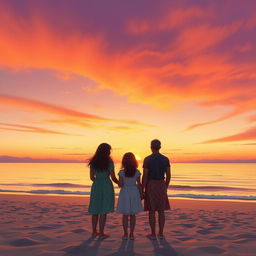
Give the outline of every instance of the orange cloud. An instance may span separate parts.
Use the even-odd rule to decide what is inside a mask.
[[[3,130],[11,131],[28,132],[37,133],[46,134],[63,135],[73,135],[75,134],[70,134],[57,131],[50,130],[38,127],[24,125],[16,124],[4,123],[0,123],[0,129]]]
[[[76,120],[74,119],[63,119],[61,120],[51,120],[41,121],[41,123],[45,123],[62,124],[71,125],[80,127],[84,128],[99,129],[105,129],[117,131],[122,132],[140,132],[144,131],[144,128],[147,127],[153,127],[155,126],[148,125],[144,125],[137,122],[130,121],[130,123],[128,120],[127,124],[131,124],[133,126],[118,126],[108,125],[106,122],[102,123],[97,123],[89,122],[91,123]],[[143,129],[138,127],[144,127]],[[134,126],[135,124],[135,128]],[[136,126],[137,124],[137,128]]]
[[[84,119],[87,120],[105,121],[110,120],[106,118],[100,117],[77,111],[60,106],[55,105],[35,100],[27,99],[20,97],[8,95],[1,95],[0,93],[0,104],[6,106],[16,106],[26,108],[33,110],[42,111],[61,116],[66,116]]]
[[[38,123],[45,123],[63,124],[77,126],[85,128],[103,128],[111,130],[126,131],[141,131],[145,128],[151,128],[155,126],[140,123],[136,121],[130,121],[110,119],[93,115],[86,113],[70,109],[64,107],[43,102],[14,96],[0,94],[0,105],[16,107],[23,109],[28,109],[31,111],[37,111],[45,112],[52,115],[52,114],[56,115],[61,118],[56,120],[52,119],[41,121]],[[116,126],[116,124],[126,124],[121,126]],[[25,131],[30,131],[29,129]]]
[[[228,16],[230,12],[226,12],[229,21],[218,15],[218,5],[213,3],[210,7],[200,6],[202,7],[188,6],[168,7],[162,15],[158,13],[152,23],[151,17],[142,18],[120,15],[120,22],[112,23],[114,34],[104,32],[107,25],[89,27],[91,21],[86,23],[87,16],[85,14],[83,22],[79,23],[75,16],[66,16],[68,11],[59,10],[63,15],[63,21],[69,20],[70,24],[58,22],[55,24],[52,20],[51,12],[46,11],[52,7],[48,6],[40,10],[31,4],[32,10],[28,17],[15,15],[11,4],[5,3],[0,11],[0,38],[0,66],[15,68],[40,68],[53,69],[67,74],[72,73],[79,74],[90,78],[98,83],[100,88],[107,88],[127,97],[129,101],[149,104],[162,109],[172,110],[180,103],[191,101],[197,103],[201,101],[210,102],[216,99],[219,105],[224,101],[232,97],[238,98],[246,90],[251,99],[255,98],[255,50],[252,46],[254,41],[253,35],[255,31],[255,18],[249,15],[237,18]],[[214,121],[207,121],[203,124],[210,124],[217,121],[222,121],[242,112],[238,112],[239,101],[229,101],[229,104],[223,104],[235,108],[231,113]],[[53,110],[59,114],[70,110],[58,108]],[[245,45],[242,57],[237,48]],[[82,116],[82,118],[91,118],[99,120],[104,118]],[[80,118],[82,114],[74,111],[74,115]],[[247,108],[248,112],[253,109],[253,103]],[[70,28],[74,22],[78,22],[75,27]],[[116,36],[119,32],[120,36],[117,41]],[[194,128],[202,124],[194,124]],[[237,43],[237,38],[241,39]]]
[[[256,102],[256,98],[254,98],[254,93],[246,95],[241,95],[237,98],[232,98],[221,100],[205,102],[201,102],[200,105],[207,106],[217,106],[215,105],[229,106],[233,104],[236,105],[234,110],[229,113],[214,120],[209,121],[207,122],[197,123],[192,125],[187,128],[186,127],[186,131],[191,130],[195,128],[219,122],[224,121],[235,116],[248,112],[255,109]],[[248,121],[253,122],[255,120],[253,116]]]
[[[252,116],[249,118],[249,122],[256,122],[256,115]]]
[[[256,127],[252,127],[254,128],[249,129],[244,132],[240,133],[225,137],[211,140],[205,141],[201,143],[207,144],[205,143],[210,143],[227,142],[239,141],[250,140],[256,140]]]
[[[158,22],[149,18],[149,19],[140,20],[142,19],[133,20],[130,20],[127,25],[128,31],[136,35],[144,34],[147,33],[158,32],[162,30],[167,30],[174,29],[178,27],[188,23],[194,20],[195,17],[200,18],[204,18],[207,16],[209,16],[209,12],[208,12],[202,8],[191,7],[189,8],[179,8],[170,10],[159,19]]]
[[[212,124],[226,120],[237,115],[238,113],[238,111],[234,111],[230,113],[214,120],[209,121],[207,122],[197,123],[192,125],[185,129],[185,131],[187,131],[203,126],[207,125]]]

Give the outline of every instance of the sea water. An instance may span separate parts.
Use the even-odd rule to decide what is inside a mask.
[[[176,163],[171,165],[171,181],[168,193],[169,197],[210,199],[245,200],[256,201],[256,164],[251,163]],[[84,163],[0,163],[0,193],[37,194],[60,195],[90,195],[91,182],[89,176],[89,167]],[[116,176],[120,168],[120,163],[116,163]],[[119,189],[115,184],[115,192],[117,196],[119,192]],[[141,162],[139,168],[142,171]]]

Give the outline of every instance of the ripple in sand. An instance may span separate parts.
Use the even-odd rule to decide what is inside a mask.
[[[80,233],[87,232],[83,229],[74,229],[76,230],[72,230],[71,232],[76,233]]]
[[[21,238],[23,239],[17,239],[10,242],[8,243],[11,245],[16,247],[20,247],[31,246],[40,244],[41,243],[34,240],[26,238]]]
[[[193,224],[180,224],[183,226],[187,228],[192,228],[196,226]]]
[[[9,224],[14,222],[12,221],[8,221],[1,223],[2,224]]]
[[[76,224],[81,222],[79,221],[65,221],[66,223],[71,224]]]
[[[225,252],[225,250],[215,246],[207,246],[205,247],[199,247],[198,249],[207,253],[212,254],[219,254]]]
[[[193,237],[180,237],[182,238],[177,238],[178,240],[183,241],[188,241],[194,239]]]
[[[237,239],[237,240],[231,242],[238,244],[246,243],[252,241],[250,239],[242,238],[241,239]]]
[[[35,230],[50,230],[62,227],[64,225],[58,224],[51,224],[47,225],[43,225],[32,228]]]
[[[205,235],[213,233],[213,232],[209,230],[203,229],[204,230],[199,230],[196,232],[204,235]]]
[[[42,235],[44,234],[33,234],[35,235],[31,235],[31,238],[41,241],[48,241],[52,240],[52,238],[48,236]]]
[[[220,235],[216,236],[210,238],[212,239],[221,240],[230,240],[231,238],[226,236]]]
[[[242,238],[251,239],[255,239],[256,237],[256,235],[249,233],[243,233],[245,234],[240,234],[234,237],[239,239]]]

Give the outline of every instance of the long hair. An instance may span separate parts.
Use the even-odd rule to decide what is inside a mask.
[[[109,144],[105,143],[101,143],[98,147],[94,155],[89,161],[88,165],[91,167],[100,171],[106,171],[108,168],[110,162],[112,162],[112,160],[110,156],[111,148],[111,147]]]
[[[138,163],[133,153],[129,152],[127,153],[125,153],[122,160],[122,167],[124,170],[126,178],[127,177],[133,177],[135,175],[138,165]]]

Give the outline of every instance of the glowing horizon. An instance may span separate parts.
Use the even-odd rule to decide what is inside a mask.
[[[113,0],[99,3],[88,1],[37,1],[0,1],[0,107],[1,155],[15,158],[58,159],[80,161],[91,156],[100,142],[108,142],[113,148],[112,157],[119,161],[125,152],[131,151],[141,159],[150,153],[149,145],[151,140],[157,138],[162,141],[162,152],[175,162],[209,160],[235,161],[239,160],[250,161],[256,158],[256,110],[255,39],[256,35],[255,2],[250,0],[245,6],[239,1],[224,1],[220,4],[208,0],[196,3],[186,0],[169,2],[165,0],[158,2],[144,0],[136,3]]]

